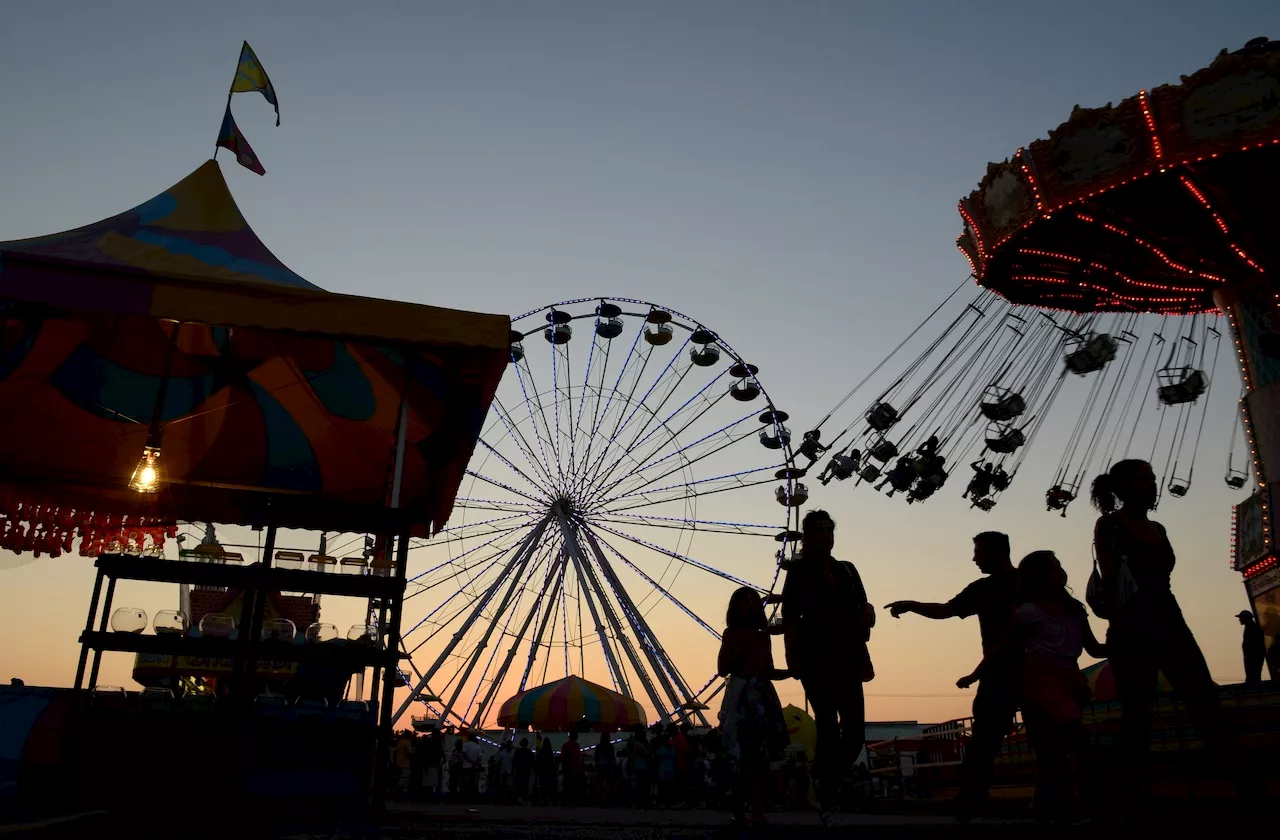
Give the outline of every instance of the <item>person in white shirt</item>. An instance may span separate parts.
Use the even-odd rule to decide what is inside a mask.
[[[510,802],[513,786],[514,756],[513,743],[509,740],[502,745],[498,755],[499,783],[498,795],[503,803]]]
[[[463,775],[462,796],[468,800],[474,800],[478,793],[478,781],[484,765],[484,757],[483,750],[473,737],[467,737],[463,747]]]

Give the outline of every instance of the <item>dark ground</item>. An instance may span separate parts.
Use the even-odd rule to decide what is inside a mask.
[[[414,840],[421,838],[519,838],[523,840],[604,838],[611,840],[783,837],[792,838],[845,836],[863,838],[972,837],[1082,837],[1197,836],[1222,837],[1236,829],[1271,833],[1275,820],[1263,817],[1231,820],[1231,810],[1207,802],[1189,803],[1177,813],[1156,814],[1135,828],[1114,828],[1086,824],[1059,830],[1042,829],[1027,820],[1014,817],[980,820],[963,827],[949,817],[937,815],[847,815],[834,827],[824,830],[814,812],[772,814],[767,830],[742,830],[729,826],[727,813],[707,811],[636,811],[628,809],[565,808],[394,804],[377,820],[306,819],[306,807],[263,814],[257,808],[186,815],[149,823],[143,815],[109,815],[99,812],[72,819],[0,826],[0,837],[112,838],[180,840],[188,838],[303,840]]]

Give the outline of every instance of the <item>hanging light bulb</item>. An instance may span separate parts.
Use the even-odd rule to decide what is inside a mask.
[[[129,482],[129,488],[137,492],[146,494],[158,492],[162,479],[160,463],[160,447],[148,445],[144,447],[144,452],[133,472]]]

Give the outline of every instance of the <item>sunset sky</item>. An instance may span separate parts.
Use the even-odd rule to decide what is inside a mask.
[[[1190,73],[1255,35],[1280,36],[1280,6],[1267,0],[1203,3],[1161,0],[1058,4],[716,0],[378,3],[301,2],[192,4],[51,2],[9,9],[0,36],[0,241],[84,225],[130,208],[183,178],[211,155],[242,39],[251,42],[279,93],[282,125],[261,96],[238,95],[235,116],[268,172],[260,178],[220,155],[226,177],[250,225],[286,265],[323,289],[512,315],[565,299],[604,295],[653,300],[701,319],[762,369],[759,376],[798,433],[816,421],[964,278],[969,268],[952,243],[962,227],[955,205],[997,161],[1066,120],[1074,105],[1099,106]],[[1013,491],[988,515],[971,511],[954,486],[922,506],[844,485],[814,486],[809,505],[827,508],[837,519],[836,555],[857,563],[874,604],[900,599],[946,600],[974,578],[970,538],[983,529],[1009,532],[1016,557],[1038,548],[1058,551],[1079,594],[1090,570],[1091,511],[1081,502],[1064,518],[1046,513],[1042,500],[1081,402],[1066,394]],[[1239,375],[1223,360],[1190,495],[1160,506],[1179,559],[1173,586],[1220,682],[1242,679],[1237,611],[1248,606],[1240,577],[1228,567],[1230,508],[1245,495],[1222,484]],[[0,678],[69,685],[93,577],[92,561],[70,556],[6,569],[14,558],[0,556]],[[939,623],[882,614],[871,645],[878,676],[867,688],[871,719],[939,721],[967,714],[972,695],[953,686],[979,658],[977,621]],[[715,644],[690,636],[685,618],[661,613],[655,628],[693,683],[714,672]],[[699,558],[754,580],[767,575],[773,546],[710,541]],[[173,586],[123,584],[115,602],[154,611],[177,606]],[[705,620],[720,627],[727,591],[679,580]],[[742,494],[741,520],[780,516],[769,487]],[[360,606],[330,599],[323,616],[343,628],[360,619]],[[129,686],[130,657],[107,657],[101,682]],[[802,700],[798,682],[779,684],[784,702]],[[227,541],[253,541],[251,532],[228,530]],[[314,545],[314,535],[290,535],[295,544]]]

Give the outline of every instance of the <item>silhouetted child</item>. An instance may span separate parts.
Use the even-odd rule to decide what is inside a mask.
[[[739,789],[735,809],[735,817],[742,821],[746,803],[751,802],[751,823],[764,824],[765,789],[770,761],[782,753],[789,741],[780,703],[771,680],[789,678],[789,673],[774,667],[771,642],[763,602],[755,589],[744,587],[734,592],[730,599],[718,662],[718,673],[728,679],[720,717],[726,751],[737,760]]]

